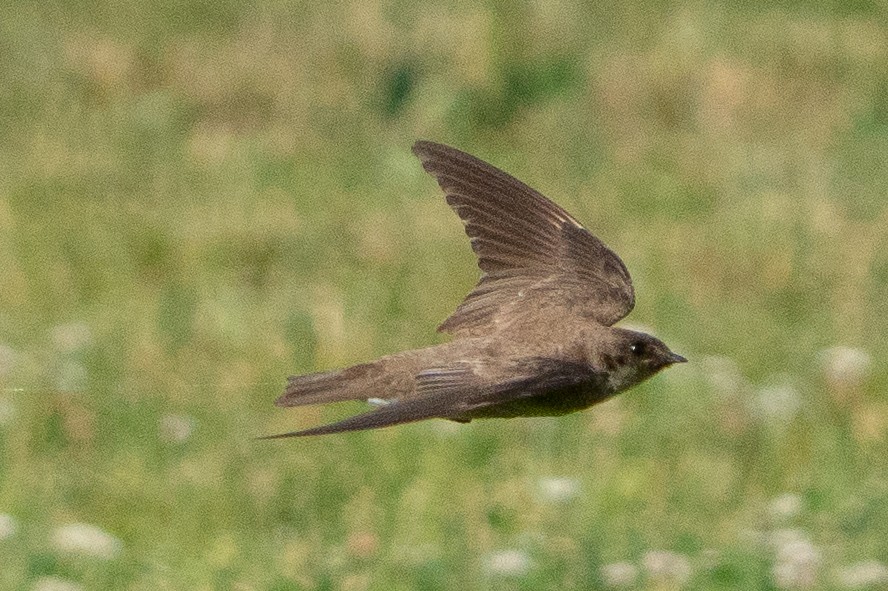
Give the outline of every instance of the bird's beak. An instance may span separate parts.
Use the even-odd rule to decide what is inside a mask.
[[[682,356],[672,352],[671,351],[668,360],[669,364],[682,363],[688,362],[686,358]]]

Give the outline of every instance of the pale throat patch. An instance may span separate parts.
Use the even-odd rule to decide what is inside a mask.
[[[624,390],[638,383],[642,378],[640,370],[637,366],[630,364],[626,364],[618,367],[609,373],[607,379],[607,386],[612,392],[616,392]]]

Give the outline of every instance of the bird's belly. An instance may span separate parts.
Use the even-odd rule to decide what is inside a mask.
[[[582,410],[607,399],[615,393],[603,383],[576,385],[548,392],[474,410],[460,418],[466,419],[481,418],[503,418],[545,416],[558,416]]]

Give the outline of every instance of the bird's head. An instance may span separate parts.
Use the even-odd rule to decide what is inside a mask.
[[[652,376],[661,370],[673,364],[687,362],[685,358],[671,351],[662,341],[648,334],[620,328],[613,328],[608,344],[601,352],[604,369],[608,374],[608,380],[615,391],[620,391],[636,384]]]

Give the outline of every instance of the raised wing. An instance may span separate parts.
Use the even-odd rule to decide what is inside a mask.
[[[479,261],[482,278],[452,315],[439,327],[440,331],[469,335],[485,332],[502,319],[519,316],[543,305],[567,307],[604,325],[611,325],[629,313],[634,305],[634,294],[630,276],[620,258],[561,208],[538,192],[504,172],[468,154],[447,146],[420,140],[413,147],[425,170],[434,176],[445,193],[447,202],[461,218]]]

